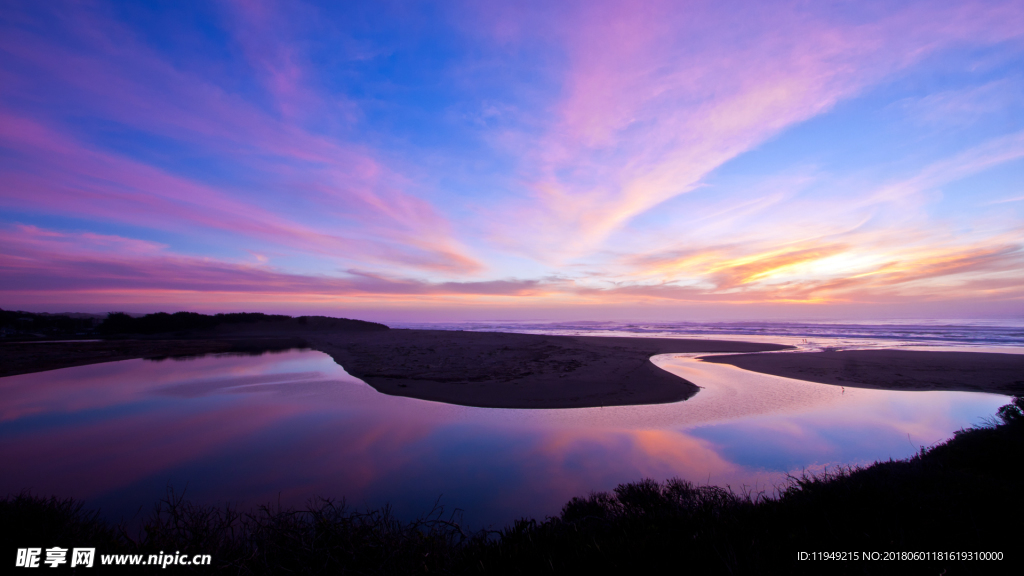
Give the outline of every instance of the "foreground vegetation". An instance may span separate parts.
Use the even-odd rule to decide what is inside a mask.
[[[648,480],[619,486],[615,491],[571,500],[557,517],[543,521],[521,520],[499,533],[468,534],[441,510],[413,523],[397,521],[387,509],[360,514],[330,500],[314,500],[305,510],[280,510],[267,507],[244,513],[228,508],[196,506],[170,494],[139,530],[110,525],[75,501],[22,495],[0,500],[0,536],[11,557],[17,547],[95,546],[99,553],[155,553],[165,551],[211,554],[214,564],[203,571],[233,574],[391,574],[660,573],[673,566],[673,572],[740,574],[807,573],[1003,573],[1017,570],[1024,504],[1020,496],[1024,448],[1024,397],[1000,409],[998,422],[959,432],[952,439],[903,461],[880,462],[869,467],[844,469],[813,477],[793,478],[775,499],[674,480],[661,484]],[[883,560],[797,561],[798,552],[1003,552],[1003,561],[887,561]],[[178,566],[167,570],[186,572],[191,569]]]

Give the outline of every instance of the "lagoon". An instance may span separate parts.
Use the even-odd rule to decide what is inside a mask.
[[[769,494],[790,475],[908,456],[994,414],[1007,396],[962,392],[901,392],[835,387],[749,372],[731,366],[701,362],[691,355],[660,355],[652,362],[704,388],[692,399],[671,404],[572,409],[525,410],[464,407],[382,394],[347,373],[326,354],[302,349],[256,356],[214,355],[184,360],[129,360],[0,378],[0,461],[5,462],[0,489],[6,495],[27,489],[36,494],[80,498],[114,521],[146,514],[169,487],[199,503],[215,504],[300,506],[313,496],[341,498],[357,510],[390,504],[401,519],[424,515],[438,502],[449,512],[459,511],[468,528],[499,528],[518,518],[553,516],[568,499],[646,477],[662,480],[672,477]]]

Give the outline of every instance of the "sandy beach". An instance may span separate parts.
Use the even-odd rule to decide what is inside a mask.
[[[830,351],[811,353],[728,355],[703,358],[706,362],[730,364],[748,370],[779,376],[839,386],[894,390],[935,390],[989,392],[1013,395],[1024,394],[1024,355],[1014,354],[937,351],[920,351],[884,349],[874,350]]]

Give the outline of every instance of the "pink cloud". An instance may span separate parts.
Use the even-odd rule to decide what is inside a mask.
[[[20,208],[57,209],[71,201],[92,207],[84,212],[115,218],[122,208],[101,200],[138,205],[138,212],[128,210],[124,217],[148,219],[144,212],[159,213],[164,224],[185,227],[197,224],[223,230],[230,225],[200,218],[205,209],[240,214],[239,232],[266,237],[269,241],[291,238],[285,245],[323,253],[352,252],[358,261],[364,254],[409,267],[463,273],[482,267],[453,236],[453,227],[430,203],[404,191],[411,182],[376,159],[370,149],[309,131],[286,118],[277,118],[227,90],[175,68],[134,40],[133,35],[112,21],[83,11],[73,32],[89,49],[76,50],[39,38],[24,30],[9,28],[0,37],[0,54],[34,72],[32,78],[4,69],[20,81],[0,89],[0,94],[12,97],[30,88],[43,99],[72,90],[81,105],[115,122],[187,143],[247,171],[249,179],[273,193],[247,193],[194,183],[127,158],[89,148],[53,121],[44,124],[9,109],[5,112],[3,136],[8,146],[25,159],[30,170],[13,170],[4,176],[17,185],[7,188],[7,200]],[[343,237],[283,220],[274,197],[297,194],[304,203],[315,204],[321,220],[333,216],[344,221],[348,234]],[[282,41],[271,48],[286,52],[292,49]],[[60,172],[64,182],[54,182],[51,173]]]
[[[197,304],[278,302],[307,303],[376,302],[383,306],[482,300],[524,306],[545,306],[560,302],[577,306],[612,306],[636,302],[697,303],[802,302],[811,305],[833,302],[888,302],[968,299],[979,292],[1001,300],[1024,299],[1024,282],[1013,274],[1024,264],[1024,248],[1017,245],[909,249],[866,264],[854,273],[803,275],[800,267],[827,267],[831,258],[856,258],[855,245],[807,245],[755,256],[730,257],[731,247],[720,247],[717,253],[703,260],[712,285],[689,285],[672,282],[641,283],[594,286],[557,278],[538,280],[499,280],[468,282],[433,282],[384,276],[351,270],[343,276],[301,275],[259,266],[175,255],[153,243],[112,236],[64,233],[24,226],[0,231],[0,272],[6,280],[0,292],[7,302],[107,302],[113,304],[139,302],[168,306]],[[686,259],[692,266],[700,254],[684,254],[641,261],[646,266],[674,266],[676,257]],[[933,290],[935,282],[944,285],[943,291]],[[839,268],[852,270],[847,263]]]
[[[232,16],[234,37],[243,50],[247,59],[266,89],[273,97],[279,112],[286,119],[305,119],[315,112],[321,115],[327,112],[322,98],[308,86],[311,75],[295,40],[297,33],[291,30],[290,20],[295,12],[308,11],[312,8],[291,3],[289,11],[281,10],[276,2],[256,0],[233,0],[226,3],[228,13]],[[334,104],[340,109],[351,108],[351,105],[343,107],[338,103]]]
[[[1019,298],[1020,228],[1014,223],[959,229],[924,213],[944,185],[1023,157],[1024,138],[1007,133],[965,151],[963,144],[913,177],[866,183],[797,166],[770,183],[707,189],[710,174],[785,131],[936,55],[968,47],[1021,42],[1024,13],[1015,2],[915,3],[842,11],[803,2],[739,5],[728,2],[583,2],[473,6],[457,17],[468,38],[494,41],[485,57],[458,55],[441,74],[468,83],[475,69],[526,63],[545,80],[498,85],[503,91],[533,90],[529,99],[487,94],[479,115],[516,117],[478,123],[488,143],[500,141],[512,159],[480,179],[449,177],[436,167],[485,163],[489,169],[509,159],[473,154],[443,159],[444,151],[366,145],[359,142],[392,137],[353,125],[353,101],[330,91],[309,53],[309,28],[320,32],[317,9],[267,1],[236,0],[222,10],[228,41],[244,63],[225,75],[216,57],[197,62],[161,52],[101,8],[75,5],[35,22],[27,11],[0,24],[0,207],[23,215],[75,217],[100,227],[115,223],[161,232],[162,243],[9,225],[1,234],[7,295],[25,303],[45,296],[146,302],[251,301],[366,299],[392,304],[497,302],[615,304],[631,302],[802,302],[966,298],[972,293]],[[939,111],[1000,108],[990,93],[967,91],[922,103]],[[159,141],[141,153],[105,140],[107,130]],[[259,267],[232,260],[234,254],[251,254]],[[179,244],[209,257],[181,255]]]
[[[1014,3],[920,4],[885,11],[872,21],[844,20],[805,3],[773,4],[770,9],[721,3],[647,3],[593,2],[580,5],[561,31],[570,61],[564,77],[564,97],[555,106],[555,122],[523,164],[524,176],[534,189],[534,199],[516,206],[517,220],[535,223],[527,242],[519,232],[499,232],[499,241],[535,256],[555,245],[562,259],[592,253],[616,230],[666,200],[696,189],[708,174],[739,154],[753,149],[781,131],[818,114],[900,70],[946,48],[964,43],[993,43],[1023,37],[1024,13]]]
[[[0,191],[0,201],[11,207],[84,215],[161,229],[187,232],[196,228],[237,234],[296,250],[331,255],[351,254],[360,260],[369,258],[424,269],[462,271],[478,269],[479,264],[460,252],[455,243],[427,235],[423,238],[414,232],[418,227],[413,220],[421,211],[428,214],[428,222],[438,222],[424,202],[399,196],[394,206],[371,195],[378,212],[406,225],[388,236],[386,225],[375,225],[376,234],[368,237],[356,228],[354,236],[328,233],[281,217],[250,202],[233,198],[222,191],[113,154],[91,150],[36,122],[0,110],[0,145],[15,151],[28,169],[2,171],[8,184]]]
[[[113,236],[56,232],[29,226],[19,226],[11,230],[0,230],[0,243],[6,248],[0,256],[0,270],[6,280],[1,292],[16,300],[18,294],[50,292],[72,299],[92,293],[111,293],[130,300],[132,294],[147,293],[166,298],[173,304],[176,293],[208,294],[214,300],[217,294],[248,294],[250,298],[267,295],[298,300],[312,296],[332,298],[393,296],[404,297],[457,295],[520,296],[540,293],[548,289],[550,282],[502,280],[477,282],[448,282],[432,283],[419,280],[395,278],[351,271],[344,277],[291,274],[265,267],[170,254],[157,244]]]

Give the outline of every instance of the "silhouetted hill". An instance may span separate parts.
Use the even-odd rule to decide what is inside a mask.
[[[303,316],[295,318],[285,315],[271,315],[260,313],[233,313],[208,315],[191,312],[179,312],[171,314],[162,312],[135,318],[123,312],[110,313],[97,330],[104,335],[119,335],[136,334],[145,335],[215,330],[221,332],[285,330],[290,331],[324,330],[365,331],[389,330],[387,326],[377,323],[341,318],[334,318],[322,316]]]
[[[91,334],[93,330],[100,321],[103,316],[83,314],[51,314],[4,310],[0,309],[0,337],[20,339],[63,338],[85,337]]]

